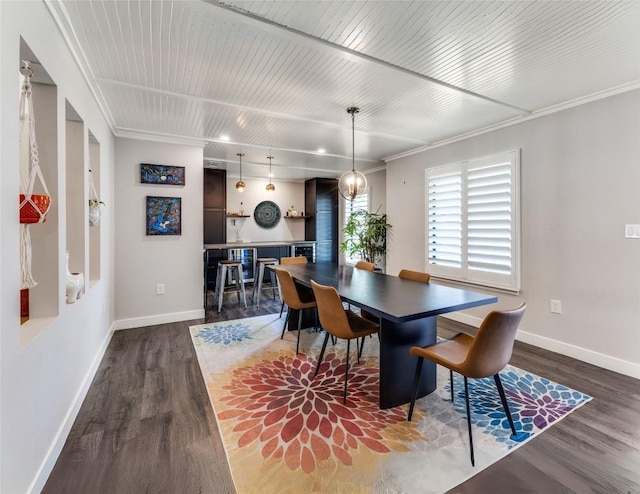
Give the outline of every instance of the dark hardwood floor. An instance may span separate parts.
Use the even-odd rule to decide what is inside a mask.
[[[206,321],[197,320],[115,332],[64,447],[43,492],[73,494],[203,493],[222,494],[235,492],[214,416],[187,328]],[[450,492],[506,494],[529,493],[559,494],[564,493],[640,494],[640,381],[598,368],[567,357],[516,342],[512,364],[590,394],[594,399],[544,433]],[[207,313],[206,322],[280,312],[280,303],[266,298],[259,309],[239,307],[234,298],[226,301],[221,315],[211,308]],[[438,333],[446,337],[460,330],[474,330],[441,318]]]

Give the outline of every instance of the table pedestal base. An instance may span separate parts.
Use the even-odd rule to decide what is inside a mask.
[[[425,346],[435,344],[437,337],[437,316],[400,323],[396,323],[385,319],[381,319],[380,340],[380,408],[385,409],[401,405],[410,402],[414,375],[418,358],[409,354],[409,348],[413,346]],[[436,364],[425,359],[422,370],[420,385],[417,397],[422,397],[434,391],[436,387]]]

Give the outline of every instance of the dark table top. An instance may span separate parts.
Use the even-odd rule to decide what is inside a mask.
[[[328,263],[310,264],[282,265],[277,267],[286,269],[300,284],[311,287],[310,279],[320,284],[334,286],[344,300],[367,310],[383,318],[398,322],[404,322],[456,311],[497,302],[497,297],[476,292],[434,284],[428,284],[402,279],[398,277],[354,268],[349,266],[339,266]]]

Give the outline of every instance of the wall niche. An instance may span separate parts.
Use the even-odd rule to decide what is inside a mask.
[[[65,131],[66,153],[66,250],[69,254],[68,269],[72,274],[83,273],[83,278],[80,282],[80,287],[77,297],[83,296],[85,288],[84,280],[87,279],[86,272],[85,239],[87,235],[88,221],[88,169],[85,159],[85,149],[87,149],[88,135],[85,130],[84,122],[69,101],[65,101]],[[70,299],[66,297],[67,304],[74,303],[77,298]]]
[[[49,320],[59,314],[59,255],[58,242],[59,228],[58,215],[60,202],[58,186],[58,147],[57,108],[58,88],[29,46],[21,38],[19,59],[15,62],[16,72],[26,62],[32,73],[30,78],[32,93],[33,113],[35,120],[35,131],[39,160],[39,165],[51,199],[51,205],[44,223],[35,223],[28,226],[29,235],[31,239],[31,274],[37,284],[28,290],[28,308],[26,314],[21,311],[21,341],[24,345],[43,330]],[[26,129],[21,131],[20,162],[20,174],[28,176],[30,166],[29,135]],[[41,185],[37,182],[33,194],[44,194]],[[22,69],[23,74],[29,72]]]

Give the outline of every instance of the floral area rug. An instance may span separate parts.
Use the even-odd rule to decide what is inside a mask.
[[[454,377],[455,403],[451,403],[448,370],[438,367],[438,387],[435,392],[417,401],[412,422],[406,422],[408,405],[385,410],[378,408],[378,341],[376,337],[366,339],[363,356],[358,364],[353,343],[346,406],[342,401],[346,347],[344,339],[328,346],[323,363],[315,380],[313,375],[324,335],[311,330],[302,330],[299,355],[295,356],[296,332],[288,332],[280,339],[284,317],[269,315],[195,326],[190,329],[202,372],[215,413],[238,494],[265,493],[438,493],[451,489],[511,452],[591,399],[582,393],[511,366],[504,369],[501,376],[518,434],[513,438],[492,378],[469,380],[476,467],[471,467],[462,376]]]

